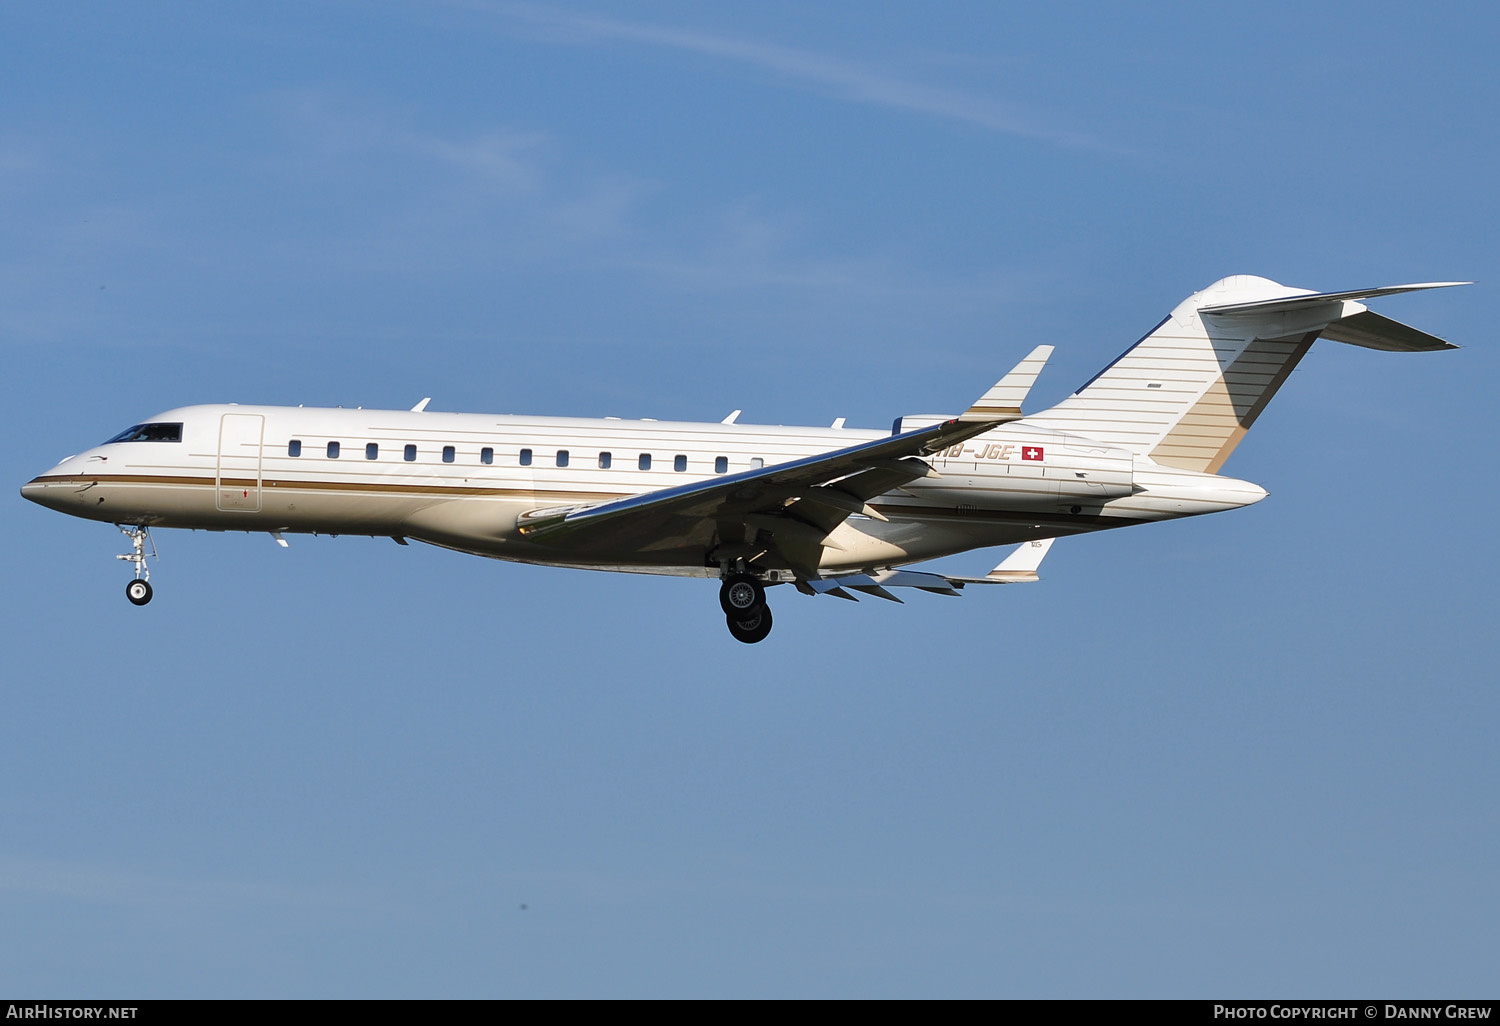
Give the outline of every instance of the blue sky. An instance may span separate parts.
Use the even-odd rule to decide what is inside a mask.
[[[1493,400],[1497,132],[1493,5],[866,5],[518,4],[8,5],[0,16],[0,303],[9,553],[0,726],[0,993],[69,996],[1477,996],[1497,989],[1497,780]],[[515,566],[374,541],[161,532],[151,607],[128,606],[115,532],[24,503],[18,486],[59,459],[161,409],[199,401],[335,404],[499,412],[799,423],[884,427],[897,414],[959,410],[1037,343],[1058,346],[1033,401],[1058,401],[1193,290],[1237,272],[1319,290],[1471,278],[1475,287],[1378,301],[1375,309],[1466,346],[1426,358],[1317,345],[1224,470],[1268,488],[1270,500],[1232,514],[1059,542],[1036,585],[898,605],[778,596],[776,634],[752,648],[726,636],[712,584]],[[1002,554],[981,551],[943,564],[981,574]]]

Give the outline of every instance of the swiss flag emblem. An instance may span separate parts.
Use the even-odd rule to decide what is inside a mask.
[[[1043,448],[1038,446],[1023,446],[1021,449],[1021,456],[1022,460],[1031,461],[1042,461],[1044,454]]]

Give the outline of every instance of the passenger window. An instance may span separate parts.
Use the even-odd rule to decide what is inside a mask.
[[[442,448],[442,459],[444,463],[453,463],[455,459],[455,447],[450,445]]]
[[[564,467],[568,466],[569,460],[569,450],[558,450],[556,457],[556,465],[559,467]]]
[[[300,457],[302,444],[300,440],[291,440],[288,445],[288,455],[291,457]]]
[[[612,461],[612,454],[609,452],[600,452],[598,459],[598,465],[600,469],[609,469]]]
[[[480,456],[480,462],[485,465],[489,465],[493,463],[493,448],[486,447],[481,449]]]
[[[374,460],[378,459],[379,451],[379,447],[377,443],[367,443],[365,450],[365,456],[367,460]]]
[[[519,462],[521,466],[530,466],[532,462],[532,450],[528,448],[522,448],[519,454]]]
[[[750,465],[751,469],[760,469],[764,467],[764,458],[756,457],[750,460]]]
[[[728,465],[727,457],[723,456],[716,457],[714,466],[716,474],[723,474],[727,473]]]
[[[332,441],[327,444],[327,456],[330,460],[339,458],[340,450],[340,443],[336,441]]]
[[[417,447],[413,444],[407,444],[404,449],[404,460],[410,462],[416,460],[417,452]]]
[[[649,470],[651,466],[651,455],[647,453],[643,453],[639,455],[638,466],[640,470]]]
[[[674,456],[674,471],[679,472],[684,472],[687,468],[687,457],[682,454]]]

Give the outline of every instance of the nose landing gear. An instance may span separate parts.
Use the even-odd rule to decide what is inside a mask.
[[[153,592],[149,582],[149,570],[145,548],[149,541],[151,549],[150,556],[157,557],[157,553],[148,528],[143,526],[125,527],[117,525],[122,532],[131,539],[133,553],[117,555],[118,559],[134,563],[135,567],[135,579],[127,583],[126,593],[128,599],[133,605],[141,606],[150,602]]]
[[[771,612],[765,601],[765,588],[758,579],[746,572],[725,573],[722,581],[720,595],[721,606],[726,616],[726,622],[731,635],[737,640],[747,644],[758,643],[769,634],[772,624]]]

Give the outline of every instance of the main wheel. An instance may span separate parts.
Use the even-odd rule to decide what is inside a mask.
[[[759,580],[747,574],[734,574],[725,578],[721,586],[720,597],[721,606],[725,614],[732,619],[747,620],[756,609],[764,607],[765,601],[764,588]]]
[[[127,599],[133,604],[141,606],[150,602],[153,593],[150,584],[144,580],[137,579],[129,582],[126,588]]]
[[[726,620],[729,631],[734,638],[742,643],[751,644],[757,643],[767,637],[772,627],[772,616],[769,607],[763,606],[748,618],[738,619],[735,614],[727,614]]]

